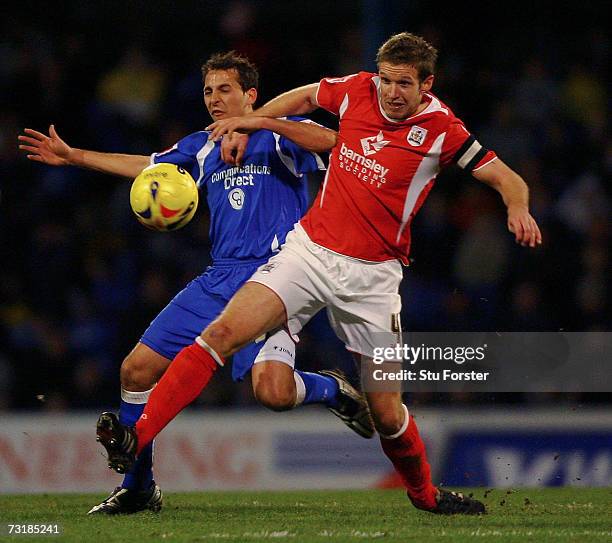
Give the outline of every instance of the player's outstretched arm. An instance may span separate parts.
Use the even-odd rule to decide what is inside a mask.
[[[236,123],[236,132],[232,131],[223,137],[221,148],[221,159],[231,165],[241,165],[248,141],[248,137],[238,132],[250,132],[262,129],[266,129],[276,133],[292,141],[305,150],[315,152],[323,152],[328,151],[336,145],[337,137],[337,132],[309,121],[295,121],[254,116],[235,117]]]
[[[521,177],[498,158],[471,173],[476,179],[487,184],[499,192],[507,208],[508,219],[507,224],[509,229],[515,236],[516,242],[524,246],[534,247],[542,243],[542,237],[538,224],[529,212],[529,198],[528,187]]]
[[[146,167],[150,164],[149,156],[108,153],[102,153],[94,151],[73,148],[60,138],[53,124],[49,126],[49,136],[29,128],[24,129],[25,135],[19,135],[18,139],[21,143],[18,148],[29,153],[25,156],[31,160],[55,166],[76,166],[109,174],[121,176],[134,179]]]
[[[316,100],[316,95],[318,87],[318,83],[313,83],[284,93],[271,100],[263,106],[247,116],[254,116],[274,118],[284,117],[290,115],[300,115],[312,112],[319,107]],[[209,138],[215,141],[225,134],[233,132],[238,130],[237,118],[231,118],[217,121],[205,128],[212,131]]]
[[[236,132],[249,132],[262,129],[270,130],[292,141],[306,151],[323,152],[328,151],[336,145],[337,137],[337,132],[309,121],[295,121],[254,116],[236,117]],[[224,137],[221,148],[221,157],[226,163],[240,165],[246,148],[246,140],[238,133],[231,131]]]
[[[301,115],[312,112],[319,107],[316,98],[319,83],[312,83],[286,92],[274,98],[253,112],[254,115],[276,118],[291,115]]]
[[[308,151],[317,152],[325,152],[331,150],[336,144],[338,135],[336,131],[332,130],[310,121],[295,121],[264,117],[260,117],[262,120],[262,128],[272,131],[292,141],[300,147]]]

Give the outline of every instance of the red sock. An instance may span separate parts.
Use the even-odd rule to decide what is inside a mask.
[[[420,437],[414,417],[410,416],[407,428],[400,436],[390,439],[381,438],[382,448],[400,475],[407,489],[408,495],[414,506],[421,509],[433,509],[436,505],[436,497],[437,489],[432,483],[429,463],[428,463],[424,444]]]
[[[143,413],[135,426],[138,442],[137,454],[156,437],[159,432],[185,407],[195,400],[210,380],[219,365],[210,353],[198,344],[194,343],[190,346],[182,349],[174,359],[150,395]]]

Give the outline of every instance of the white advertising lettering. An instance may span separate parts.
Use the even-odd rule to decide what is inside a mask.
[[[373,158],[367,158],[363,155],[349,148],[342,142],[339,155],[339,167],[352,174],[362,181],[366,182],[379,188],[386,182],[386,176],[389,170]],[[384,142],[385,145],[389,142]]]

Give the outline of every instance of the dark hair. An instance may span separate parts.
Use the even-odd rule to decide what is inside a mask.
[[[379,49],[376,57],[377,65],[383,62],[387,62],[391,64],[398,65],[403,64],[415,66],[421,81],[434,73],[437,56],[437,50],[423,38],[407,32],[392,35]]]
[[[257,89],[259,76],[257,68],[245,57],[233,50],[228,52],[213,54],[201,67],[203,83],[209,71],[214,70],[228,70],[235,69],[238,75],[237,80],[242,90],[246,91],[251,88]]]

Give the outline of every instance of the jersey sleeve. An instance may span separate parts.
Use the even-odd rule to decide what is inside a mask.
[[[336,115],[340,115],[340,109],[349,89],[359,74],[357,73],[342,77],[332,78],[324,78],[319,83],[316,95],[316,100],[319,106]]]
[[[196,133],[188,136],[180,140],[170,148],[160,152],[151,154],[151,164],[164,163],[171,163],[180,166],[189,172],[198,184],[203,176],[203,161],[198,160],[198,156],[201,155],[206,146],[214,146],[214,142],[207,142],[207,133]]]
[[[323,161],[317,153],[306,151],[289,139],[274,133],[274,137],[276,146],[276,152],[280,160],[294,176],[299,177],[303,174],[320,170],[325,170],[325,166]],[[290,119],[291,121],[300,122],[311,124],[318,124],[308,119]]]
[[[447,166],[452,163],[469,172],[475,171],[493,160],[497,157],[494,151],[487,149],[479,143],[475,136],[471,134],[460,120],[455,118],[449,126],[442,151],[441,158],[442,166]]]

